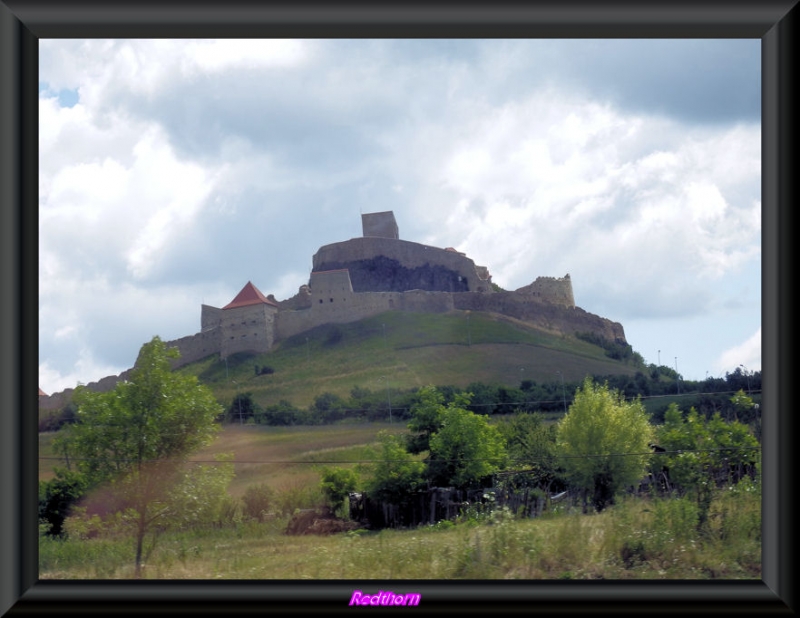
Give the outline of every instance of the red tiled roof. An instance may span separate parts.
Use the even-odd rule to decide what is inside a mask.
[[[38,392],[38,396],[47,396],[47,395],[39,386]]]
[[[266,298],[261,291],[256,288],[249,280],[247,283],[232,301],[221,309],[229,309],[260,304],[266,304],[277,307],[278,304]]]

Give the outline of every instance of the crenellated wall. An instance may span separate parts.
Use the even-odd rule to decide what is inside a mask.
[[[517,289],[515,293],[536,297],[537,299],[569,307],[576,307],[575,303],[570,275],[566,274],[564,278],[546,277],[540,276],[533,282],[527,286]]]

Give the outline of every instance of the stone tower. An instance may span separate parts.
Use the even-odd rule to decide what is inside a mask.
[[[392,210],[383,212],[362,214],[362,228],[364,237],[375,237],[395,239],[399,239],[399,230]]]
[[[236,352],[248,352],[261,353],[269,351],[274,343],[274,320],[279,306],[264,295],[249,281],[231,302],[220,311],[220,354],[223,359]]]

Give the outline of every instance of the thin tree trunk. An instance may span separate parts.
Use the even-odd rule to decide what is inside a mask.
[[[143,549],[143,543],[146,530],[146,505],[142,505],[140,509],[140,515],[137,530],[137,539],[135,565],[135,576],[137,579],[141,578],[141,568]]]

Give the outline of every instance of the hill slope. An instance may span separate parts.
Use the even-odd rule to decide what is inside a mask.
[[[255,402],[264,406],[287,400],[297,406],[305,407],[326,391],[346,397],[353,388],[404,390],[429,384],[465,386],[472,382],[499,383],[517,387],[521,381],[552,382],[560,379],[560,371],[565,381],[580,381],[587,375],[636,374],[635,366],[610,359],[601,348],[569,336],[549,334],[517,320],[496,314],[479,312],[435,314],[388,312],[353,323],[323,325],[285,340],[272,352],[260,355],[237,354],[221,361],[216,355],[182,367],[180,371],[193,374],[210,387],[221,402],[228,405],[237,392],[251,392]],[[266,366],[272,373],[256,373]]]

